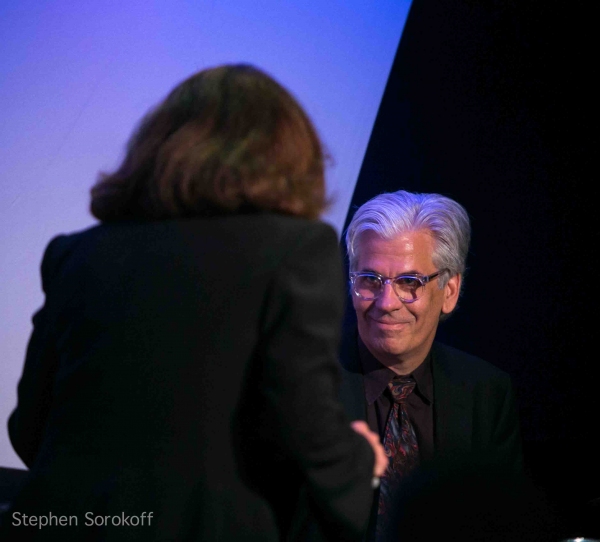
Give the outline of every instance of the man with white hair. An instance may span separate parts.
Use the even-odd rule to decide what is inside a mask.
[[[515,396],[509,375],[484,360],[435,341],[438,325],[455,310],[461,292],[470,240],[470,220],[464,208],[454,200],[438,194],[421,194],[401,191],[378,195],[364,204],[355,213],[345,235],[350,271],[350,293],[356,314],[355,328],[345,330],[341,359],[345,379],[341,396],[352,419],[366,419],[372,430],[379,432],[390,461],[379,490],[375,493],[369,540],[397,540],[405,489],[425,465],[466,465],[484,474],[493,472],[502,476],[522,475],[522,444]]]

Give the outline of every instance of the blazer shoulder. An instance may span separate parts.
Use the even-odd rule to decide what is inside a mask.
[[[195,218],[185,221],[173,221],[173,228],[178,229],[182,226],[192,232],[226,240],[234,240],[236,245],[242,244],[254,247],[257,252],[266,251],[270,253],[280,252],[284,254],[295,247],[313,244],[317,246],[338,247],[339,241],[336,230],[329,224],[320,220],[311,220],[304,218],[272,212],[262,212],[260,213],[242,213],[203,218]]]
[[[288,235],[305,237],[323,237],[333,239],[338,243],[337,233],[331,225],[321,220],[311,220],[304,218],[275,213],[263,213],[258,215],[240,216],[240,221],[251,220],[267,230],[275,234],[279,232],[284,235]]]
[[[343,263],[337,235],[333,227],[324,222],[283,215],[266,214],[257,216],[256,222],[247,222],[244,227],[248,227],[247,238],[249,246],[255,247],[256,252],[266,256],[278,273],[290,268],[303,270],[305,274],[324,274],[317,282],[328,282],[332,284],[339,284],[340,305],[343,305]]]
[[[433,359],[434,367],[442,370],[447,376],[465,378],[478,381],[487,380],[503,380],[510,381],[510,375],[505,371],[485,360],[479,357],[436,341],[432,348]]]
[[[48,285],[48,281],[55,275],[64,262],[80,243],[85,238],[102,227],[100,226],[94,226],[87,229],[67,234],[57,234],[49,241],[44,250],[41,263],[42,286],[45,292]]]

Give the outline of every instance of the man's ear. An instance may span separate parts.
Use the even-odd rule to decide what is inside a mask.
[[[460,287],[462,282],[462,274],[456,274],[450,278],[444,288],[444,300],[441,312],[444,314],[448,314],[453,311],[457,304],[460,291]]]

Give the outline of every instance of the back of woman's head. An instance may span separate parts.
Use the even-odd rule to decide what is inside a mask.
[[[235,212],[249,210],[267,210],[316,219],[326,207],[324,179],[324,153],[317,132],[305,112],[292,95],[269,75],[250,65],[222,65],[201,71],[176,86],[160,104],[145,116],[129,141],[124,159],[114,174],[101,174],[91,191],[91,213],[102,221],[130,219],[158,219],[197,216],[217,212]]]

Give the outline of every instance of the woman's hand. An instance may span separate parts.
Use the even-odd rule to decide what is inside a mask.
[[[379,484],[379,478],[384,474],[388,464],[388,458],[386,455],[378,434],[370,430],[366,422],[358,420],[351,422],[352,429],[364,437],[368,441],[372,448],[375,456],[375,460],[373,472],[374,479],[372,483],[373,487],[377,487]]]

